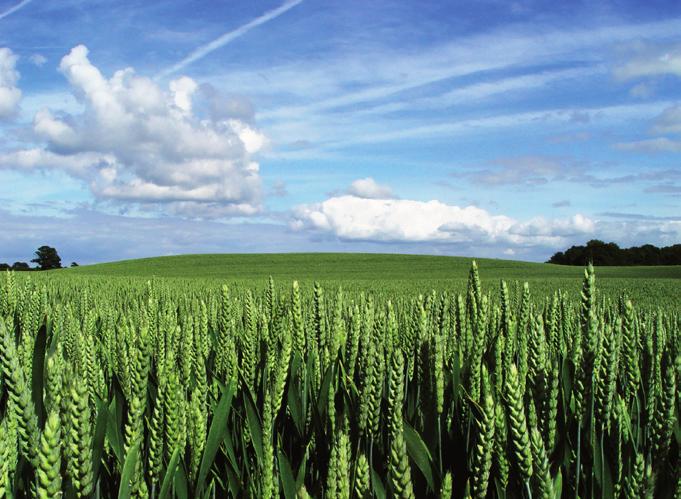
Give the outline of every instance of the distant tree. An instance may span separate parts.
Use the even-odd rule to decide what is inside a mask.
[[[563,252],[559,251],[560,252],[557,252],[553,255],[551,257],[546,263],[559,264],[563,264],[564,266],[566,259],[565,255]]]
[[[661,248],[660,253],[660,263],[664,265],[668,265],[681,264],[681,244],[677,244],[672,246]]]
[[[653,245],[647,244],[642,246],[629,248],[625,250],[626,256],[626,260],[633,265],[659,265],[661,263],[661,250]]]
[[[12,267],[8,264],[4,263],[0,263],[0,271],[5,270],[7,270],[11,268]]]
[[[31,269],[28,263],[24,262],[15,262],[12,266],[12,270],[19,271],[26,271],[31,270]]]
[[[72,262],[70,266],[71,267],[77,267],[79,266],[77,262]]]
[[[589,261],[589,257],[586,251],[586,246],[574,246],[565,251],[565,256],[566,260],[565,264],[582,266],[586,265]]]
[[[57,269],[61,268],[61,259],[55,249],[51,247],[47,246],[42,246],[35,251],[36,258],[32,259],[31,261],[39,265],[40,270],[44,270]]]
[[[608,243],[598,240],[589,240],[586,245],[586,253],[589,260],[595,265],[605,266],[620,265],[623,260],[619,246],[614,243]]]
[[[574,245],[563,252],[556,252],[547,263],[583,266],[591,262],[595,265],[600,266],[627,265],[681,265],[681,244],[660,248],[650,244],[643,245],[639,247],[621,248],[613,242],[607,243],[600,240],[590,240],[583,246]]]

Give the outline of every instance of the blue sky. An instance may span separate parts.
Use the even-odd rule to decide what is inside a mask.
[[[597,237],[626,246],[645,243],[667,245],[681,242],[681,109],[681,3],[669,1],[553,2],[532,1],[426,2],[384,1],[189,2],[0,0],[0,233],[0,261],[26,260],[42,243],[56,246],[66,261],[92,262],[178,253],[286,251],[368,251],[446,254],[544,260],[557,250]]]

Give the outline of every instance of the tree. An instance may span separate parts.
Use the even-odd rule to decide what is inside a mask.
[[[71,267],[77,267],[79,266],[77,262],[72,262],[70,266]]]
[[[12,270],[19,271],[26,271],[31,270],[29,264],[25,262],[15,262],[12,266]]]
[[[681,264],[681,244],[677,244],[669,247],[662,248],[661,252],[661,257],[663,264],[668,265],[675,265]]]
[[[681,265],[681,244],[659,248],[650,244],[646,244],[639,247],[621,248],[613,242],[608,243],[598,240],[590,240],[583,246],[573,246],[564,251],[555,253],[547,263],[584,266],[590,262],[598,266],[627,265]]]
[[[61,259],[55,249],[51,247],[47,246],[42,246],[35,251],[36,258],[32,259],[31,261],[39,265],[40,270],[44,270],[57,269],[61,268]]]

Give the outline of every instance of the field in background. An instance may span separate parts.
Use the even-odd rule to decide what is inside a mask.
[[[216,254],[172,256],[140,259],[93,265],[57,271],[59,275],[151,278],[188,278],[264,286],[269,276],[273,277],[278,287],[289,287],[294,279],[304,286],[316,281],[329,285],[341,285],[345,289],[390,292],[426,292],[446,289],[459,292],[464,290],[472,258],[438,256],[379,254],[317,253],[313,254]],[[579,292],[584,269],[579,267],[490,259],[477,259],[483,284],[487,291],[497,292],[500,280],[506,280],[512,288],[526,281],[537,294],[550,292],[559,289],[576,296]],[[681,266],[653,267],[597,267],[596,272],[599,288],[604,294],[615,298],[624,291],[636,301],[653,305],[660,300],[666,302],[677,300],[681,293]],[[218,283],[206,283],[212,287]]]

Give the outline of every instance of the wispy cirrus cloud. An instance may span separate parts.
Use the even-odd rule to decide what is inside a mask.
[[[244,35],[253,29],[270,21],[280,16],[304,1],[302,0],[288,0],[280,6],[235,29],[224,34],[208,43],[197,48],[186,57],[177,63],[163,70],[156,75],[157,79],[163,78],[176,73],[193,63],[203,58],[212,52],[223,47],[234,40]]]
[[[654,121],[652,131],[653,133],[666,134],[670,133],[677,134],[681,134],[681,105],[674,105],[665,109]]]
[[[7,17],[12,14],[23,8],[27,5],[33,1],[31,0],[22,0],[22,1],[6,10],[0,13],[0,19]]]
[[[676,103],[667,107],[657,116],[652,121],[652,126],[650,126],[650,134],[659,136],[651,138],[616,143],[615,147],[621,150],[646,153],[676,153],[681,152],[681,106]]]
[[[533,186],[544,185],[551,181],[565,179],[568,170],[575,170],[574,160],[569,159],[543,156],[522,156],[518,157],[502,158],[492,161],[488,168],[476,170],[465,175],[474,182],[485,186],[506,185],[518,185]],[[461,175],[458,172],[451,175]]]
[[[655,193],[659,193],[666,194],[674,196],[681,196],[681,184],[667,183],[665,184],[660,184],[649,187],[646,190],[646,192]]]
[[[325,149],[321,145],[341,142],[344,146],[398,140],[408,134],[418,140],[424,137],[446,137],[455,126],[451,121],[463,121],[474,131],[477,120],[489,124],[508,114],[539,120],[536,103],[528,107],[515,102],[512,108],[507,103],[517,95],[523,103],[537,92],[558,91],[564,94],[597,82],[604,89],[609,82],[613,50],[622,42],[645,37],[656,39],[670,36],[681,27],[680,19],[652,23],[612,25],[593,29],[570,29],[545,31],[535,26],[516,25],[421,48],[417,54],[373,46],[357,54],[351,50],[300,63],[288,63],[262,68],[251,74],[237,69],[234,73],[215,76],[216,80],[227,82],[248,81],[255,100],[259,102],[258,118],[275,142],[281,144],[306,140],[321,154]],[[584,112],[571,112],[570,117],[574,123],[587,124],[595,115]],[[588,105],[596,112],[601,108],[614,106]],[[630,110],[645,111],[642,106]],[[552,110],[545,105],[547,115]]]
[[[630,151],[652,153],[672,153],[681,152],[681,141],[670,139],[666,137],[658,137],[656,138],[646,139],[633,141],[616,143],[615,147],[624,151]]]
[[[488,162],[484,168],[475,168],[452,172],[451,177],[468,179],[475,184],[488,188],[516,186],[535,189],[555,183],[580,185],[600,189],[626,184],[639,186],[641,192],[674,192],[674,189],[658,188],[658,186],[675,185],[676,181],[681,181],[681,170],[672,168],[650,168],[643,171],[623,172],[621,168],[613,167],[604,170],[603,166],[593,162],[569,157],[533,155],[527,156],[501,157]],[[553,207],[571,206],[569,200],[553,203]]]
[[[634,55],[626,62],[615,69],[614,73],[616,77],[622,80],[628,80],[636,78],[669,75],[681,76],[681,44],[671,44],[643,44],[637,48]]]
[[[581,67],[567,69],[549,70],[514,76],[502,77],[498,76],[473,83],[464,85],[432,95],[387,103],[368,104],[355,113],[359,116],[374,114],[387,114],[408,111],[423,111],[435,109],[444,109],[457,106],[470,106],[478,104],[482,101],[499,97],[507,99],[514,95],[521,95],[538,91],[556,82],[565,82],[583,77],[606,73],[605,67]]]
[[[505,85],[514,86],[533,83],[531,78],[549,80],[603,73],[611,55],[607,51],[621,42],[642,37],[667,37],[681,29],[681,18],[650,23],[624,24],[585,29],[543,29],[535,25],[517,25],[470,36],[453,37],[450,41],[423,48],[416,53],[380,48],[332,55],[330,59],[315,61],[305,68],[309,77],[305,85],[317,86],[322,91],[310,96],[316,101],[301,106],[285,107],[262,113],[263,119],[285,114],[293,115],[299,112],[334,108],[384,99],[391,96],[403,98],[403,92],[450,79],[478,74],[489,80],[505,81]],[[288,80],[299,74],[300,68],[281,66],[259,69],[271,80],[270,75],[286,86],[291,85],[290,89],[278,87],[284,92],[296,94],[296,81]],[[527,74],[515,79],[505,73],[513,68],[525,68]],[[255,93],[261,85],[264,91],[271,90],[271,84],[253,79]],[[471,86],[477,93],[487,93],[491,87]],[[555,69],[549,72],[543,64],[550,64]],[[234,74],[230,77],[241,79],[247,75]],[[462,82],[452,81],[452,86],[460,87]]]
[[[588,116],[599,126],[615,123],[619,120],[630,118],[649,118],[654,116],[671,103],[667,101],[658,102],[586,107],[571,107],[561,108],[549,107],[535,111],[511,113],[495,113],[490,116],[443,120],[433,123],[402,127],[396,126],[401,120],[390,120],[356,124],[351,120],[343,120],[336,117],[336,121],[325,127],[322,123],[316,132],[310,131],[319,140],[311,142],[320,146],[321,150],[331,150],[344,148],[360,144],[378,144],[403,140],[424,140],[430,138],[445,138],[476,135],[495,130],[519,128],[535,133],[550,126],[569,125],[575,123],[575,115]],[[323,141],[323,132],[334,132],[326,134],[329,140]],[[274,132],[279,130],[274,126]]]

